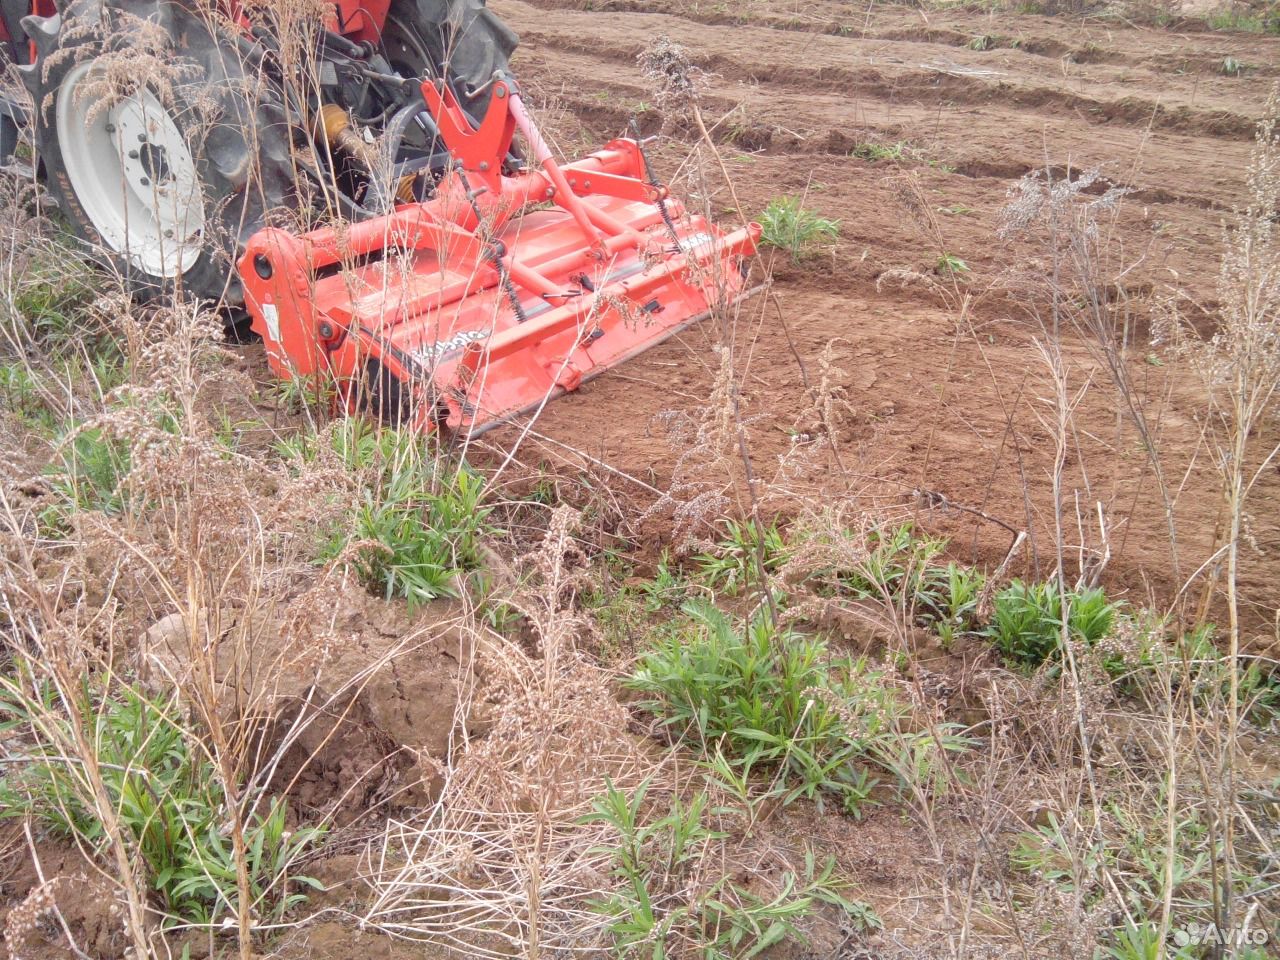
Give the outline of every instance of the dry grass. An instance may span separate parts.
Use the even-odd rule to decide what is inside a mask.
[[[660,790],[673,789],[671,777],[636,738],[627,735],[628,717],[613,695],[610,675],[580,649],[588,625],[576,611],[576,595],[586,571],[574,540],[576,515],[565,507],[554,514],[541,549],[517,562],[525,587],[504,601],[529,622],[530,639],[523,644],[486,629],[476,636],[475,684],[463,705],[479,715],[485,736],[464,743],[453,759],[442,762],[443,787],[435,803],[410,820],[390,822],[368,868],[375,895],[363,920],[397,937],[444,942],[489,956],[536,955],[543,951],[598,949],[603,921],[589,904],[608,884],[610,871],[606,827],[580,823],[607,778],[626,791],[658,773]]]

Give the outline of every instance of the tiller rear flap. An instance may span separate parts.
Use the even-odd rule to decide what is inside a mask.
[[[755,223],[729,233],[687,211],[651,178],[639,143],[617,139],[585,159],[559,166],[526,112],[514,83],[497,74],[489,109],[478,127],[467,118],[447,84],[423,83],[423,97],[454,162],[425,202],[401,204],[385,216],[299,235],[269,227],[251,237],[240,267],[254,329],[263,336],[273,370],[286,378],[326,374],[363,387],[381,413],[409,417],[418,425],[473,433],[543,404],[747,294],[748,261],[761,232]],[[517,129],[537,168],[513,165],[508,154]]]

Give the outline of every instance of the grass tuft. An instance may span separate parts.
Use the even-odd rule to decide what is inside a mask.
[[[461,575],[480,567],[479,541],[484,534],[493,532],[488,521],[492,509],[484,504],[484,481],[478,475],[432,451],[429,442],[409,429],[380,428],[362,420],[352,419],[338,423],[329,434],[327,456],[333,456],[357,478],[357,502],[320,548],[318,562],[348,562],[362,583],[385,599],[402,598],[412,607],[437,598],[459,596]],[[313,433],[302,433],[286,441],[280,449],[300,467],[320,459],[325,438]]]
[[[783,197],[771,201],[762,214],[763,241],[768,245],[787,251],[794,260],[798,261],[830,247],[839,238],[839,222],[821,216],[802,206],[800,198]]]
[[[994,596],[992,623],[984,631],[1008,662],[1034,667],[1060,657],[1064,606],[1062,594],[1056,581],[1032,583],[1015,580]],[[1092,645],[1104,638],[1113,627],[1120,609],[1118,605],[1109,601],[1101,588],[1085,588],[1067,592],[1066,601],[1069,635],[1074,639]]]
[[[236,912],[237,869],[224,828],[228,817],[226,800],[212,765],[179,722],[182,713],[176,695],[154,700],[130,688],[95,701],[86,689],[81,703],[73,705],[93,745],[107,797],[95,798],[77,762],[63,755],[52,743],[73,738],[71,718],[63,715],[49,692],[33,693],[30,685],[12,676],[0,677],[0,734],[21,729],[37,734],[24,763],[8,770],[0,782],[0,818],[34,818],[58,835],[100,845],[108,842],[94,808],[99,799],[109,802],[124,825],[167,923],[212,924]],[[286,831],[286,804],[278,799],[252,818],[246,829],[247,868],[255,899],[262,914],[275,917],[306,898],[295,886],[318,886],[309,877],[288,875],[293,861],[323,835],[317,827]],[[48,723],[65,727],[50,739],[40,736]]]
[[[709,603],[694,600],[684,604],[685,621],[665,634],[641,658],[628,683],[647,697],[642,705],[682,738],[699,745],[709,755],[720,752],[736,774],[775,771],[783,804],[803,797],[819,804],[834,798],[844,811],[857,815],[875,783],[863,766],[890,717],[900,711],[893,694],[863,662],[831,657],[824,641],[773,626],[762,612],[746,622],[736,622]]]

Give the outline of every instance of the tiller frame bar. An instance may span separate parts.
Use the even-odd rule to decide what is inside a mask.
[[[560,166],[533,122],[514,83],[500,72],[493,79],[490,106],[479,125],[473,125],[446,82],[427,80],[421,95],[454,162],[427,201],[403,204],[380,218],[297,234],[272,227],[251,236],[239,265],[254,330],[263,337],[272,369],[284,378],[330,376],[346,386],[350,405],[371,405],[384,415],[409,418],[418,426],[473,434],[541,405],[755,291],[747,289],[748,258],[756,249],[761,227],[753,223],[725,234],[701,215],[691,215],[648,175],[642,147],[635,139],[615,139],[588,157]],[[517,130],[538,166],[511,170],[510,148]]]

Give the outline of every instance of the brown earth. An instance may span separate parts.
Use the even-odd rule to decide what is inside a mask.
[[[1168,601],[1211,551],[1220,497],[1202,433],[1204,390],[1148,329],[1158,300],[1177,287],[1191,299],[1201,330],[1215,305],[1224,219],[1241,202],[1254,129],[1280,64],[1280,37],[1210,33],[1192,22],[1161,30],[1103,18],[924,11],[878,4],[857,8],[834,2],[722,5],[671,0],[495,0],[493,7],[523,35],[513,67],[552,117],[564,107],[584,128],[557,130],[567,151],[620,134],[633,114],[650,133],[663,125],[635,56],[659,34],[676,39],[710,76],[701,104],[746,215],[757,218],[770,200],[788,193],[841,225],[838,246],[798,267],[776,257],[773,294],[744,306],[735,333],[756,476],[771,478],[782,455],[800,458],[813,419],[798,357],[812,381],[828,344],[852,409],[836,430],[846,449],[843,472],[827,461],[806,470],[798,496],[860,494],[888,510],[908,511],[981,561],[998,562],[1010,540],[1006,530],[962,512],[921,511],[913,491],[925,490],[1029,532],[1028,568],[1053,569],[1050,473],[1055,452],[1048,420],[1048,371],[1034,344],[1046,335],[1014,267],[1045,267],[1036,247],[996,238],[1010,186],[1023,174],[1048,167],[1058,179],[1098,167],[1097,194],[1113,183],[1129,189],[1114,220],[1104,219],[1110,254],[1129,267],[1112,293],[1129,305],[1132,340],[1125,355],[1171,481],[1178,550],[1176,574],[1167,525],[1147,458],[1090,343],[1071,333],[1063,346],[1072,389],[1091,384],[1074,418],[1063,496],[1069,540],[1102,551],[1096,516],[1100,503],[1109,529],[1108,583],[1133,599]],[[663,489],[681,452],[668,445],[658,414],[705,409],[716,369],[714,325],[704,324],[548,408],[536,430]],[[1274,633],[1280,517],[1270,507],[1280,490],[1280,473],[1271,468],[1258,484],[1243,582],[1261,642]],[[891,271],[910,270],[936,280],[934,265],[943,251],[966,262],[967,321],[927,282],[893,284]],[[690,135],[679,134],[655,147],[655,164],[685,197],[699,188],[689,175]],[[902,177],[916,175],[946,249],[902,205]],[[891,145],[903,141],[915,151],[903,159],[877,162],[850,155],[861,144]],[[525,459],[564,460],[564,449],[532,439]],[[710,199],[723,217],[732,217],[730,196],[719,188]],[[1227,56],[1248,65],[1240,77],[1222,74]]]
[[[7,956],[29,960],[59,960],[76,956],[67,948],[66,930],[83,955],[99,960],[118,960],[126,956],[129,941],[123,925],[124,907],[116,898],[116,888],[98,865],[92,863],[70,843],[49,839],[38,839],[28,848],[21,827],[10,821],[0,835],[0,849],[14,848],[32,852],[11,864],[0,864],[0,927]],[[65,928],[54,918],[60,913]]]

